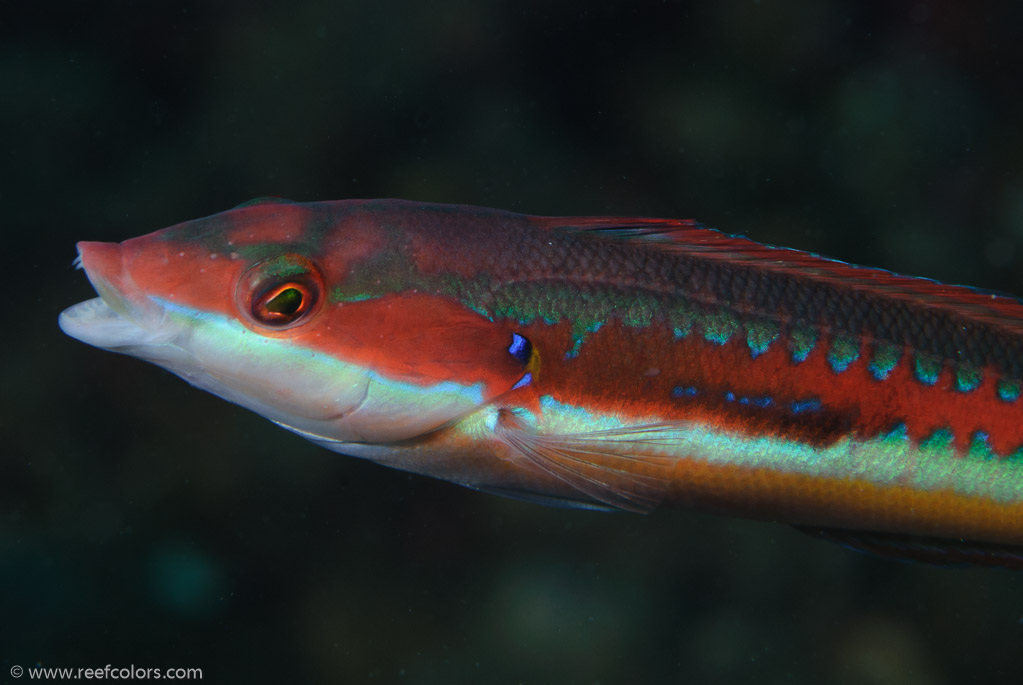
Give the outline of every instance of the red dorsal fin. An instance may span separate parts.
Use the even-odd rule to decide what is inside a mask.
[[[691,257],[737,265],[746,264],[769,272],[788,275],[927,306],[946,309],[975,321],[997,326],[1023,336],[1023,301],[1012,296],[965,286],[951,285],[925,278],[905,276],[881,269],[855,265],[804,251],[759,243],[740,235],[730,235],[708,228],[693,220],[604,217],[537,217],[536,221],[543,227],[554,230],[576,230],[614,239],[632,241],[657,249],[681,252]]]

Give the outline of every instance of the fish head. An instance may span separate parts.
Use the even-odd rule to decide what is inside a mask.
[[[252,410],[304,436],[344,452],[344,446],[398,444],[428,435],[480,409],[522,382],[527,369],[514,333],[444,293],[403,286],[416,268],[398,215],[369,210],[358,202],[300,204],[277,201],[252,204],[119,243],[79,242],[79,262],[99,296],[64,310],[58,323],[67,334],[94,346],[144,359],[167,369],[196,386]],[[377,280],[398,283],[395,287],[357,292],[352,274],[368,274]]]

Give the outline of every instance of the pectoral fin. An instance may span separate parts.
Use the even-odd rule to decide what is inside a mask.
[[[657,455],[651,447],[666,439],[671,428],[670,424],[652,424],[619,429],[569,434],[543,435],[532,431],[518,423],[513,416],[506,416],[499,421],[498,432],[501,439],[513,449],[513,453],[524,465],[541,471],[560,480],[580,495],[579,499],[605,505],[611,508],[643,513],[649,512],[662,500],[668,488],[675,458]]]

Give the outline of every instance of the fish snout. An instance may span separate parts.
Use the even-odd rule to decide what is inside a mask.
[[[126,301],[128,293],[137,290],[127,277],[124,261],[124,250],[122,244],[92,241],[77,242],[78,256],[77,262],[86,273],[88,279],[98,294],[109,307],[122,316],[132,318]]]
[[[167,336],[164,330],[165,314],[134,281],[126,265],[124,245],[117,243],[84,241],[77,244],[78,254],[76,265],[83,269],[99,297],[69,308],[61,315],[60,325],[68,334],[94,345],[105,348],[135,346],[143,344],[155,344]]]

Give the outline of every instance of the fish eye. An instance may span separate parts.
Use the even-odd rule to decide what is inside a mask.
[[[287,283],[274,287],[253,303],[252,314],[255,319],[264,325],[273,326],[287,325],[301,317],[308,308],[313,299],[305,286],[300,283]]]
[[[301,255],[285,254],[254,264],[242,276],[237,287],[236,297],[237,305],[245,320],[259,329],[286,329],[306,323],[320,306],[324,289],[323,280],[318,269],[307,259]]]

